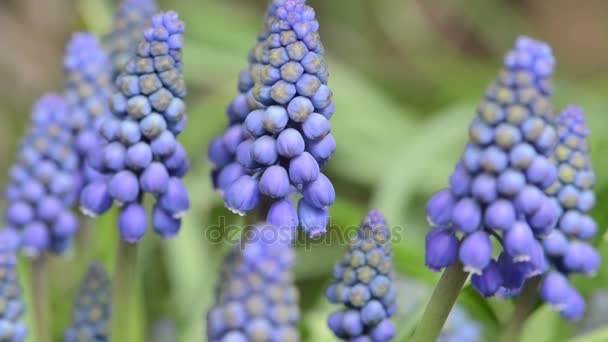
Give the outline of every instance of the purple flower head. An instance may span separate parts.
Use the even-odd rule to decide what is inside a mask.
[[[69,115],[74,137],[74,143],[80,159],[79,163],[83,177],[90,178],[91,174],[85,172],[85,160],[90,150],[99,148],[100,144],[99,130],[103,120],[111,114],[108,104],[112,89],[111,72],[111,63],[95,36],[87,33],[76,33],[72,37],[66,49],[64,60],[64,76],[65,98],[69,108]]]
[[[217,285],[215,303],[207,315],[207,333],[209,341],[249,341],[256,340],[279,341],[299,341],[299,333],[297,329],[300,314],[298,306],[299,295],[294,283],[294,276],[291,269],[295,261],[295,254],[290,243],[283,243],[278,230],[272,225],[256,226],[245,234],[247,237],[242,245],[235,245],[231,252],[225,258],[221,276]]]
[[[3,242],[13,249],[20,249],[30,257],[35,257],[47,250],[59,254],[63,253],[70,245],[70,241],[78,230],[78,221],[70,210],[75,202],[80,181],[78,175],[79,167],[77,151],[74,149],[71,122],[67,104],[63,98],[57,95],[46,95],[35,104],[31,117],[29,130],[20,144],[15,163],[10,173],[10,181],[6,193],[9,204],[5,212],[6,233],[1,237],[8,240]]]
[[[258,43],[251,53],[249,69],[242,74],[238,95],[228,108],[230,126],[224,135],[214,139],[209,148],[209,158],[215,167],[212,173],[215,188],[224,194],[224,201],[228,209],[243,214],[257,208],[259,201],[237,201],[233,193],[241,191],[234,184],[243,183],[241,178],[232,176],[238,174],[248,175],[258,184],[260,196],[272,202],[284,200],[297,191],[302,197],[298,205],[299,224],[308,236],[314,237],[324,234],[329,220],[329,208],[335,200],[335,191],[331,181],[319,171],[330,159],[336,148],[329,119],[333,113],[332,93],[328,85],[328,68],[324,61],[324,50],[319,37],[319,25],[313,9],[306,5],[305,1],[288,1],[279,0],[270,2],[263,31],[258,38]],[[248,189],[244,192],[248,197],[253,192]],[[234,162],[241,166],[241,170],[234,168]],[[229,175],[224,170],[231,167]]]
[[[157,5],[155,0],[122,0],[114,15],[113,26],[113,31],[105,37],[105,42],[112,62],[114,73],[113,78],[119,75],[127,64],[133,57],[135,53],[137,45],[142,38],[142,32],[149,24],[149,19],[157,10]]]
[[[85,340],[90,341],[96,341],[107,340],[109,335],[109,325],[111,306],[111,283],[106,271],[102,265],[94,263],[90,265],[83,280],[78,294],[74,302],[71,325],[66,330],[64,334],[64,342],[73,342]]]
[[[550,160],[557,168],[557,179],[545,192],[550,196],[552,209],[559,213],[556,230],[543,241],[544,253],[549,256],[553,267],[561,273],[554,273],[546,278],[542,290],[544,300],[557,309],[568,320],[579,320],[585,310],[584,300],[572,285],[568,284],[568,275],[575,273],[593,276],[600,267],[600,255],[592,245],[586,242],[596,236],[597,225],[589,213],[595,205],[594,178],[587,139],[590,133],[582,108],[571,106],[565,109],[556,120],[557,131],[559,142]]]
[[[430,199],[427,205],[427,215],[433,228],[426,239],[427,265],[433,270],[451,266],[459,259],[465,270],[474,274],[472,281],[476,289],[484,296],[492,296],[504,289],[515,290],[528,278],[546,271],[547,263],[540,246],[544,238],[551,235],[559,214],[545,190],[558,179],[558,171],[550,159],[558,139],[558,133],[552,122],[551,90],[550,81],[555,63],[549,45],[522,36],[516,41],[515,48],[506,55],[500,74],[487,90],[469,127],[469,141],[449,180],[449,188],[440,191]],[[498,261],[493,261],[492,235],[504,249]]]
[[[395,337],[395,329],[390,320],[395,311],[396,299],[396,290],[393,281],[393,259],[391,247],[391,233],[385,219],[378,211],[371,210],[361,223],[357,235],[349,246],[345,258],[335,265],[334,280],[325,293],[331,303],[344,305],[346,307],[332,314],[328,319],[328,325],[337,337],[343,340],[390,341]]]
[[[189,208],[188,194],[181,180],[190,167],[185,150],[177,139],[187,120],[185,103],[186,87],[182,72],[182,51],[185,25],[174,11],[153,15],[148,28],[139,30],[140,38],[129,61],[125,64],[122,72],[115,80],[117,91],[110,100],[111,115],[107,116],[99,127],[102,143],[98,151],[89,151],[86,165],[98,176],[84,187],[80,197],[81,211],[92,216],[100,215],[110,209],[112,201],[123,207],[119,222],[119,227],[124,240],[135,244],[145,234],[147,214],[141,206],[144,194],[151,194],[156,198],[157,204],[151,216],[154,230],[164,237],[174,237],[181,225],[180,219]],[[137,9],[154,11],[152,4],[142,0],[126,1],[119,13],[126,14]]]
[[[0,268],[2,275],[0,282],[0,286],[3,290],[0,297],[3,303],[3,309],[0,314],[1,328],[3,334],[2,338],[7,341],[21,342],[26,340],[28,334],[28,330],[26,326],[22,321],[25,310],[25,304],[22,297],[22,291],[18,275],[16,271],[17,259],[13,251],[0,250]]]

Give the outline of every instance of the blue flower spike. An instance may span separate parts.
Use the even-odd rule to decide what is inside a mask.
[[[220,280],[217,286],[215,304],[207,314],[207,329],[208,341],[214,342],[225,341],[275,341],[298,342],[300,338],[297,326],[300,314],[298,306],[299,295],[294,283],[294,276],[291,269],[296,261],[290,238],[284,240],[277,227],[269,225],[261,225],[246,233],[247,241],[235,246],[225,259]]]
[[[112,115],[103,121],[100,130],[104,145],[98,151],[90,153],[87,161],[89,166],[105,176],[86,185],[81,193],[80,202],[82,212],[90,216],[97,216],[109,210],[113,202],[121,207],[118,223],[122,239],[129,243],[137,243],[147,231],[147,214],[142,204],[143,196],[147,193],[153,195],[156,199],[152,220],[152,226],[157,234],[165,238],[172,238],[179,232],[182,217],[189,208],[188,194],[181,179],[189,170],[189,162],[184,148],[177,140],[178,135],[184,130],[187,119],[185,102],[186,87],[182,71],[182,52],[185,26],[176,13],[171,11],[153,16],[150,27],[145,30],[136,50],[136,56],[126,64],[123,72],[116,80],[117,91],[110,100]]]
[[[541,287],[541,295],[547,303],[561,313],[564,318],[575,321],[581,319],[585,310],[585,302],[574,286],[567,281],[570,274],[596,275],[600,265],[600,254],[588,241],[595,237],[597,232],[597,224],[589,214],[595,205],[595,195],[594,190],[595,178],[591,162],[589,147],[587,139],[590,133],[583,110],[575,105],[565,108],[556,121],[559,141],[551,160],[557,166],[558,178],[546,192],[551,198],[560,215],[556,229],[543,242],[544,251],[554,265],[555,270],[545,278]]]
[[[0,301],[2,304],[2,310],[0,313],[0,335],[3,341],[20,342],[25,341],[28,336],[28,329],[23,321],[26,305],[23,299],[23,294],[16,268],[18,260],[15,254],[14,245],[10,243],[14,237],[10,237],[6,235],[6,231],[1,231],[0,236],[0,287],[2,290],[0,297]]]
[[[97,342],[109,341],[109,325],[111,301],[111,285],[109,277],[106,271],[102,265],[94,263],[90,265],[81,285],[80,290],[74,303],[74,308],[71,325],[65,332],[64,337],[64,342],[92,341]]]
[[[526,279],[547,272],[547,259],[542,250],[542,242],[553,233],[559,214],[550,197],[543,192],[557,180],[558,172],[551,160],[558,138],[558,133],[552,122],[551,90],[550,81],[555,62],[549,45],[522,36],[516,41],[515,48],[505,56],[503,68],[495,82],[488,88],[469,129],[469,141],[449,180],[449,187],[436,193],[427,203],[427,215],[432,229],[426,238],[426,264],[432,270],[437,271],[460,262],[465,271],[472,274],[472,284],[483,296],[490,297],[501,291],[518,291]],[[501,253],[493,250],[492,237],[497,239],[502,247]],[[493,257],[500,254],[498,261]]]
[[[119,75],[127,64],[133,58],[137,46],[142,37],[142,32],[149,24],[149,18],[153,16],[157,11],[157,7],[156,0],[121,0],[113,19],[113,30],[105,37],[104,42],[109,52],[113,67],[113,80]]]
[[[384,342],[392,340],[395,335],[395,328],[390,319],[396,313],[396,290],[393,280],[394,275],[391,242],[391,232],[384,218],[378,211],[372,210],[361,223],[357,235],[349,246],[344,259],[335,265],[333,281],[326,291],[326,295],[330,303],[344,305],[345,309],[332,313],[328,319],[328,326],[338,338],[347,341],[359,341]]]
[[[75,202],[77,194],[79,167],[79,158],[74,146],[68,108],[64,99],[58,95],[51,94],[43,97],[34,105],[28,131],[17,152],[17,158],[10,172],[10,180],[5,192],[5,196],[8,204],[5,214],[5,226],[3,232],[15,249],[19,249],[28,257],[35,258],[47,251],[59,254],[64,252],[70,247],[72,239],[79,227],[78,219],[71,209]]]
[[[273,0],[269,7],[263,32],[251,54],[249,70],[242,75],[239,89],[241,93],[228,109],[231,125],[223,136],[215,139],[210,145],[209,158],[216,167],[213,176],[215,187],[223,193],[225,206],[234,213],[242,215],[257,208],[261,202],[269,202],[271,207],[276,206],[286,209],[284,200],[296,194],[301,194],[297,207],[290,199],[288,212],[296,212],[299,224],[307,235],[314,238],[324,234],[329,220],[329,208],[335,200],[335,191],[331,182],[320,170],[330,159],[336,148],[329,120],[333,114],[334,108],[331,91],[327,84],[328,78],[328,69],[324,59],[324,50],[318,33],[319,25],[313,9],[303,0]],[[268,224],[281,225],[283,220],[275,221],[279,215],[268,215]]]
[[[108,103],[112,92],[112,67],[109,59],[95,36],[87,33],[75,33],[68,44],[64,61],[65,80],[64,85],[65,90],[64,94],[69,110],[69,114],[74,136],[74,143],[80,159],[80,166],[81,170],[80,181],[87,183],[103,177],[85,162],[87,157],[94,149],[98,149],[101,143],[99,133],[100,127],[104,119],[111,115]]]

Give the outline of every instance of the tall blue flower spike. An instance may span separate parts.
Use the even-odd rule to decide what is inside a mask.
[[[231,161],[231,150],[237,161],[244,169],[241,176],[236,165],[228,178],[233,181],[228,185],[222,182],[225,206],[231,211],[242,215],[257,208],[263,199],[271,203],[267,218],[270,224],[288,227],[294,231],[299,224],[310,237],[316,237],[325,233],[329,218],[328,208],[335,201],[335,191],[329,179],[319,171],[326,164],[335,151],[335,141],[330,132],[331,128],[329,120],[333,113],[332,92],[327,85],[328,69],[323,59],[324,51],[318,32],[319,25],[313,9],[306,5],[304,0],[274,0],[270,5],[266,21],[267,37],[259,42],[253,52],[249,71],[253,86],[251,92],[258,108],[248,113],[242,120],[245,138],[240,143],[230,135],[220,144],[214,141],[209,154],[220,160]],[[301,194],[297,211],[290,197],[295,193]],[[236,128],[233,136],[239,136]]]
[[[396,288],[393,281],[394,273],[393,258],[391,246],[391,233],[383,216],[378,211],[370,211],[359,227],[358,234],[349,246],[344,259],[335,265],[333,283],[327,288],[326,295],[331,303],[344,305],[346,308],[331,314],[328,320],[328,325],[338,338],[348,341],[359,341],[382,342],[393,340],[395,333],[395,329],[390,319],[396,312]]]
[[[175,12],[166,12],[154,16],[151,22],[152,26],[144,31],[144,40],[138,44],[136,57],[127,64],[123,73],[116,79],[116,85],[119,90],[110,100],[113,115],[104,121],[101,127],[101,135],[104,140],[104,147],[90,152],[87,161],[92,168],[107,177],[88,184],[81,193],[80,202],[83,213],[92,216],[103,214],[116,202],[121,208],[118,224],[123,241],[137,243],[147,231],[147,214],[142,204],[143,194],[150,193],[157,199],[152,212],[152,224],[155,231],[164,238],[175,237],[181,226],[181,218],[189,208],[188,194],[181,180],[190,167],[185,150],[176,137],[185,129],[187,119],[185,102],[186,88],[182,71],[182,55],[184,24]]]
[[[216,303],[207,314],[207,326],[208,342],[228,341],[243,342],[252,341],[297,342],[300,338],[297,326],[299,319],[299,295],[294,283],[294,276],[291,269],[295,262],[295,255],[289,240],[282,240],[276,227],[267,225],[255,227],[245,235],[249,238],[241,245],[236,245],[223,262],[222,273],[216,291]]]
[[[124,68],[135,55],[135,51],[138,44],[142,39],[142,33],[149,24],[149,19],[158,11],[157,7],[156,0],[122,0],[114,15],[112,28],[114,29],[105,37],[104,42],[113,65],[113,79],[117,78]]]
[[[559,142],[552,159],[558,170],[558,180],[545,192],[553,198],[554,204],[560,213],[557,227],[543,242],[544,251],[556,271],[546,277],[541,287],[541,294],[544,300],[558,311],[568,320],[579,320],[584,315],[585,303],[578,291],[568,283],[567,276],[577,273],[593,277],[600,265],[600,255],[588,241],[595,237],[597,230],[597,224],[589,214],[595,205],[595,195],[593,190],[595,179],[591,163],[587,138],[590,133],[582,108],[572,106],[565,109],[556,121],[559,138]]]
[[[19,342],[25,341],[28,335],[28,330],[26,326],[22,321],[25,310],[25,304],[23,300],[21,284],[20,286],[19,279],[16,269],[17,265],[17,259],[15,255],[14,245],[9,242],[11,238],[4,235],[7,231],[1,231],[0,236],[0,305],[2,309],[0,311],[0,337],[2,341]]]
[[[65,332],[64,337],[64,342],[77,342],[81,341],[100,342],[105,342],[109,341],[109,324],[111,309],[111,283],[106,271],[102,265],[94,263],[90,265],[83,281],[79,292],[74,304],[74,310],[71,324]]]
[[[71,210],[77,195],[78,156],[73,146],[72,132],[66,103],[62,97],[53,94],[42,97],[34,106],[29,130],[19,146],[16,160],[10,171],[10,182],[5,191],[5,198],[8,204],[5,214],[5,227],[2,237],[16,249],[20,248],[27,257],[34,258],[47,251],[62,253],[68,248],[79,226],[77,218]]]
[[[549,45],[524,37],[517,39],[515,49],[506,55],[503,69],[498,78],[488,89],[469,130],[469,142],[449,181],[450,187],[434,195],[427,204],[427,215],[432,228],[426,239],[426,264],[430,269],[438,271],[459,261],[467,272],[472,273],[472,284],[483,296],[491,296],[500,291],[517,292],[528,278],[545,273],[547,266],[541,243],[554,229],[558,216],[553,201],[543,192],[557,179],[557,170],[549,158],[553,153],[558,137],[552,122],[551,88],[549,83],[555,64]],[[493,235],[503,247],[501,253],[493,253],[491,239]],[[493,254],[499,254],[498,260],[493,259]]]
[[[75,138],[74,144],[80,158],[81,180],[84,184],[98,179],[102,176],[84,162],[91,149],[99,148],[101,143],[99,133],[101,122],[111,114],[108,103],[112,92],[112,84],[111,79],[112,67],[108,58],[95,36],[87,33],[76,33],[72,37],[67,47],[64,60],[65,80],[65,90],[64,94],[69,110],[69,115]]]

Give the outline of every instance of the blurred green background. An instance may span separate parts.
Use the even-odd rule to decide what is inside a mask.
[[[326,47],[337,111],[331,122],[339,149],[327,168],[339,196],[332,210],[332,230],[357,225],[369,207],[379,208],[402,235],[394,247],[399,281],[415,281],[431,287],[439,277],[424,267],[423,237],[428,228],[424,218],[424,204],[432,192],[447,185],[447,178],[463,147],[477,101],[500,67],[503,53],[509,50],[518,34],[529,35],[552,44],[558,63],[555,81],[555,111],[570,103],[583,105],[593,131],[591,142],[597,178],[598,206],[594,214],[602,229],[596,242],[606,256],[607,249],[603,236],[608,218],[608,166],[601,157],[608,149],[608,126],[605,117],[608,88],[608,1],[536,0],[309,0],[321,24],[321,36]],[[142,245],[140,259],[143,289],[137,303],[139,318],[133,341],[153,341],[152,331],[177,332],[177,337],[163,337],[156,341],[201,341],[204,331],[204,313],[212,302],[215,278],[227,245],[208,243],[209,228],[241,223],[224,209],[219,196],[211,190],[206,152],[208,141],[228,124],[223,110],[236,93],[237,74],[247,63],[246,57],[261,26],[266,0],[160,0],[160,8],[177,10],[187,25],[185,68],[189,91],[189,127],[182,136],[194,166],[186,180],[194,205],[177,240],[163,242],[150,233]],[[114,3],[108,0],[5,0],[0,3],[0,169],[7,170],[26,123],[32,102],[46,91],[61,91],[63,50],[71,32],[86,30],[101,35],[109,30]],[[304,341],[334,341],[323,321],[332,309],[321,296],[330,279],[332,262],[340,257],[344,246],[333,244],[315,244],[309,252],[299,247],[296,275],[302,294],[302,329]],[[75,254],[53,260],[53,317],[58,337],[69,321],[71,300],[85,267]],[[484,300],[467,286],[459,302],[483,327],[483,341],[493,341],[513,310],[509,301]],[[546,307],[539,307],[526,327],[525,340],[537,342],[563,341],[603,323],[576,325],[566,323]],[[112,269],[116,234],[112,214],[95,223],[95,257]],[[408,291],[400,292],[400,303],[416,302],[412,317],[402,310],[398,315],[399,341],[405,340],[415,326],[415,317],[427,300],[428,290],[419,301],[410,300]],[[606,266],[596,278],[575,280],[589,297],[608,283]],[[0,181],[4,183],[8,172],[0,172]],[[27,267],[23,266],[23,279],[27,283]]]

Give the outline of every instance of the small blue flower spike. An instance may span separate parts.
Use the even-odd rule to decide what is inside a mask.
[[[111,310],[111,284],[106,271],[102,265],[94,263],[90,265],[83,281],[79,292],[74,304],[74,308],[72,322],[69,328],[65,331],[64,338],[64,342],[77,342],[82,341],[101,342],[105,342],[109,341],[109,323]]]
[[[390,319],[396,313],[396,290],[393,280],[394,275],[391,242],[391,233],[383,216],[378,211],[370,211],[359,227],[358,235],[353,240],[349,247],[344,259],[335,265],[333,283],[327,288],[326,295],[331,303],[344,305],[345,308],[330,315],[328,319],[328,326],[338,338],[347,341],[359,341],[384,342],[392,340],[395,335],[395,329]]]
[[[90,216],[102,215],[115,203],[122,207],[118,223],[123,240],[130,243],[137,243],[147,231],[147,214],[141,203],[145,192],[157,198],[152,217],[152,225],[156,233],[165,238],[175,237],[181,225],[181,218],[189,208],[188,194],[181,180],[190,167],[185,150],[176,138],[184,129],[187,121],[186,106],[183,100],[186,94],[186,87],[182,71],[182,49],[184,41],[184,24],[175,12],[165,12],[152,17],[151,26],[145,30],[136,50],[136,56],[125,66],[124,71],[116,80],[117,91],[110,101],[112,115],[103,121],[100,130],[103,141],[103,147],[90,152],[87,159],[88,166],[104,176],[86,185],[81,193],[80,202],[82,212]]]
[[[16,249],[20,249],[27,257],[34,258],[47,251],[61,253],[68,249],[73,238],[79,227],[78,219],[71,210],[77,195],[78,174],[79,167],[78,156],[73,143],[71,127],[66,103],[62,97],[52,94],[43,97],[35,104],[30,122],[30,128],[19,147],[16,160],[10,171],[10,181],[5,191],[5,198],[8,204],[5,214],[5,226],[1,236]]]
[[[589,242],[597,233],[597,224],[589,214],[595,205],[594,185],[595,181],[587,138],[591,132],[585,121],[585,116],[581,108],[572,106],[565,109],[556,120],[559,142],[551,161],[557,166],[558,178],[546,192],[553,199],[553,203],[560,215],[557,227],[543,242],[544,251],[556,271],[546,277],[541,287],[541,295],[546,302],[560,312],[568,320],[579,320],[584,314],[585,302],[574,286],[568,283],[567,277],[571,274],[595,275],[600,265],[600,254]]]
[[[555,63],[550,47],[543,43],[521,36],[517,41],[514,49],[505,56],[503,68],[497,79],[488,89],[469,128],[469,141],[449,180],[449,187],[436,193],[427,203],[427,215],[432,228],[426,239],[426,264],[431,270],[438,271],[459,261],[466,272],[472,273],[472,285],[484,296],[488,297],[500,292],[517,293],[527,278],[546,273],[549,261],[543,252],[542,243],[554,230],[559,214],[551,198],[543,192],[557,180],[558,172],[551,160],[559,135],[552,122],[551,89],[549,82]],[[502,252],[493,251],[492,235],[502,244]]]
[[[76,33],[72,37],[67,47],[64,62],[64,69],[65,75],[64,86],[65,90],[64,94],[68,107],[70,120],[74,135],[74,143],[80,159],[80,181],[86,183],[100,179],[101,175],[92,168],[86,165],[85,160],[92,149],[99,148],[101,143],[99,133],[100,126],[104,119],[111,115],[108,103],[112,92],[112,67],[110,61],[95,36],[87,33]]]
[[[113,19],[113,30],[105,37],[104,42],[113,65],[113,80],[119,75],[127,64],[135,55],[135,51],[138,44],[142,38],[142,33],[149,24],[149,19],[158,11],[157,7],[156,0],[121,0]]]
[[[313,9],[302,0],[273,0],[269,6],[264,30],[250,56],[250,67],[241,79],[240,94],[228,109],[231,125],[223,136],[212,141],[208,156],[216,167],[213,176],[215,187],[223,193],[225,205],[232,212],[242,215],[257,208],[261,202],[269,202],[271,206],[267,220],[271,224],[284,226],[285,222],[277,212],[283,211],[295,220],[288,222],[289,227],[301,226],[307,235],[314,238],[324,234],[329,220],[329,209],[335,200],[335,191],[331,181],[319,171],[329,160],[336,148],[329,121],[334,111],[331,89],[327,86],[328,69],[324,59],[324,50],[318,33],[319,25]],[[302,195],[296,208],[291,197],[296,194]]]
[[[224,261],[221,277],[216,289],[216,302],[207,314],[207,333],[209,342],[230,341],[265,341],[298,342],[300,338],[297,326],[299,319],[299,295],[294,283],[294,276],[291,269],[295,262],[295,254],[291,246],[291,238],[283,239],[277,227],[266,225],[257,227],[243,235],[249,237],[243,244],[235,245]]]
[[[6,231],[0,231],[0,287],[2,290],[0,297],[0,302],[2,306],[0,313],[0,334],[2,341],[19,342],[25,341],[28,336],[28,330],[26,326],[23,322],[23,316],[25,311],[26,305],[23,300],[22,290],[16,269],[17,265],[17,260],[13,242],[15,237],[6,235]]]

